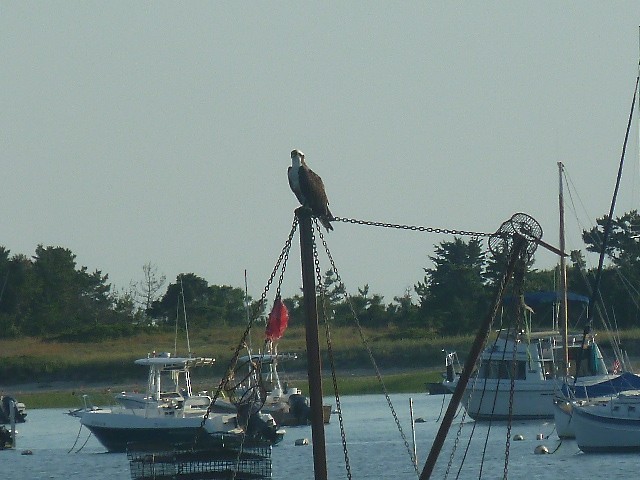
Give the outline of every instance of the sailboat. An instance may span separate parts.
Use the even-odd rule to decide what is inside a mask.
[[[555,394],[553,401],[553,412],[557,435],[561,438],[575,438],[573,416],[574,406],[599,405],[606,401],[607,396],[613,395],[619,392],[627,390],[640,389],[640,376],[631,373],[615,371],[611,373],[607,372],[587,378],[578,377],[579,371],[570,371],[572,363],[577,360],[582,364],[590,361],[589,355],[582,355],[576,358],[565,357],[565,368],[563,381],[561,387]],[[558,161],[559,175],[560,240],[561,250],[564,250],[564,213],[563,190],[563,164]],[[560,259],[561,290],[566,292],[566,265],[563,257]],[[567,311],[566,296],[561,305],[561,318],[563,325],[563,331],[567,331]]]
[[[609,452],[640,451],[640,387],[634,385],[622,391],[614,392],[607,398],[601,398],[588,402],[570,402],[570,424],[573,430],[578,447],[585,452]],[[626,147],[636,102],[640,80],[640,70],[636,81],[630,114],[613,196],[607,221],[605,225],[597,273],[592,295],[592,300],[597,297],[607,241],[610,233],[616,199],[622,173]]]

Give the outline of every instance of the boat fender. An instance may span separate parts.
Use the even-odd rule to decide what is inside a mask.
[[[295,446],[302,446],[309,445],[309,440],[306,438],[302,438],[300,439],[296,439],[295,442]]]
[[[549,449],[544,445],[539,445],[535,448],[534,453],[537,454],[549,454]]]

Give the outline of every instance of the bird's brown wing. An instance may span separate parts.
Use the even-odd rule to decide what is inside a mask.
[[[302,167],[300,170],[300,186],[302,191],[307,193],[305,195],[308,205],[315,214],[319,216],[329,216],[331,215],[328,208],[328,200],[323,182],[320,176],[307,167]]]

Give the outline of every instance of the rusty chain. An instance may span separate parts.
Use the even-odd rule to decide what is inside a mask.
[[[316,220],[315,227],[320,237],[334,274],[338,283],[342,288],[344,298],[348,305],[357,327],[362,342],[368,354],[371,363],[374,368],[377,379],[381,386],[388,405],[400,434],[411,459],[411,462],[417,474],[419,474],[418,468],[413,453],[412,449],[403,430],[396,412],[394,408],[388,391],[374,357],[368,341],[365,335],[350,297],[345,288],[338,271],[334,260],[328,248],[326,241]]]
[[[202,431],[214,405],[223,390],[228,384],[237,363],[240,351],[245,345],[246,339],[253,325],[254,320],[259,316],[264,306],[268,292],[278,271],[282,264],[282,272],[279,278],[277,289],[279,295],[283,277],[284,271],[288,258],[292,240],[298,225],[298,218],[294,214],[291,230],[281,252],[258,302],[253,309],[252,315],[250,317],[246,328],[235,350],[225,374],[222,378],[210,403],[204,415],[199,429]]]
[[[315,270],[321,305],[323,319],[325,326],[325,331],[327,346],[327,352],[331,368],[332,380],[336,403],[336,409],[338,416],[346,470],[348,480],[352,479],[346,436],[339,392],[337,382],[336,372],[333,351],[327,310],[326,308],[327,300],[325,294],[326,290],[323,285],[320,264],[317,251],[313,229],[311,233],[312,238],[313,252]],[[316,229],[321,235],[321,231],[318,224],[317,220],[314,220]]]
[[[334,217],[332,221],[362,225],[381,227],[414,231],[441,234],[445,234],[462,236],[483,237],[491,237],[495,233],[489,233],[452,229],[411,225],[401,224],[396,224],[383,222],[362,220],[343,217]]]

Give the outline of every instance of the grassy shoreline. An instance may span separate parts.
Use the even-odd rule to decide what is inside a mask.
[[[93,386],[66,388],[47,387],[35,390],[31,387],[26,390],[17,385],[11,390],[10,394],[26,405],[27,409],[54,408],[67,408],[71,409],[83,406],[82,394],[87,394],[93,404],[106,406],[113,404],[113,397],[115,393],[130,387],[118,387]],[[382,375],[382,379],[386,388],[389,393],[426,393],[425,382],[436,382],[442,379],[441,374],[437,371],[429,369],[423,369],[404,372]],[[383,392],[382,386],[375,375],[350,374],[337,376],[338,391],[340,395],[379,394]],[[326,396],[333,396],[332,376],[325,376],[323,380],[324,391]],[[290,382],[307,394],[306,379],[300,379]],[[199,385],[195,385],[193,390],[198,390]]]

